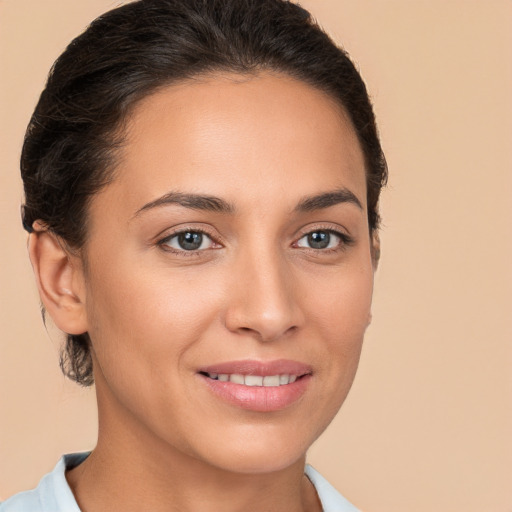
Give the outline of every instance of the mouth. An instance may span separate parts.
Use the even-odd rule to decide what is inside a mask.
[[[287,360],[280,360],[268,362],[252,361],[244,361],[222,363],[199,369],[198,374],[215,397],[232,406],[258,412],[271,412],[284,409],[296,403],[306,392],[312,379],[313,373],[312,369],[309,365]]]
[[[222,382],[230,382],[236,384],[252,387],[254,386],[261,387],[278,387],[294,383],[297,379],[301,378],[308,374],[300,375],[289,374],[275,375],[246,375],[235,373],[231,374],[221,373],[223,374],[203,372],[198,372],[201,374],[213,380],[216,380]]]

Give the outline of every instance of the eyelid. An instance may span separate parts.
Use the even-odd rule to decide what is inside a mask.
[[[319,249],[303,247],[299,247],[302,249],[313,251],[317,253],[326,253],[334,251],[339,251],[355,243],[355,239],[349,234],[347,230],[337,225],[326,223],[313,226],[309,225],[306,227],[300,229],[298,235],[293,243],[295,247],[298,241],[312,233],[320,231],[323,231],[334,234],[340,238],[340,244],[335,248]]]
[[[161,249],[171,253],[187,256],[197,256],[210,250],[224,247],[221,238],[218,234],[213,234],[211,230],[203,226],[182,225],[164,231],[156,237],[156,245],[160,247]],[[167,246],[168,241],[178,236],[183,233],[187,233],[188,232],[200,233],[210,238],[215,247],[210,247],[206,249],[201,249],[186,251],[188,250],[174,248],[168,245]]]
[[[186,256],[199,256],[213,249],[218,249],[223,247],[224,243],[221,236],[215,231],[207,226],[200,225],[183,224],[170,229],[162,231],[156,238],[155,244],[165,251],[176,254]],[[355,240],[346,229],[337,224],[327,223],[321,223],[314,225],[309,225],[300,229],[293,241],[292,246],[300,249],[317,253],[325,253],[341,251],[349,246],[353,245]],[[167,242],[171,239],[185,232],[195,232],[203,234],[210,238],[214,246],[209,248],[192,250],[178,249],[168,246]],[[324,231],[334,234],[340,238],[340,243],[334,248],[319,249],[297,246],[298,241],[308,235],[318,231]]]
[[[312,233],[318,231],[324,231],[333,233],[338,235],[344,238],[352,239],[352,237],[347,229],[337,224],[327,223],[321,223],[317,224],[310,224],[298,230],[296,241],[304,236]]]

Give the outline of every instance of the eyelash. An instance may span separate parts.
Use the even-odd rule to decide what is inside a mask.
[[[324,255],[338,253],[345,250],[355,243],[355,239],[349,235],[345,233],[327,226],[323,227],[317,225],[314,229],[302,232],[300,236],[294,244],[295,247],[297,243],[305,237],[313,233],[322,232],[337,236],[340,240],[339,244],[332,248],[318,249],[307,247],[300,247],[300,248],[309,252],[312,252],[317,255]]]
[[[207,231],[203,229],[199,228],[185,228],[174,232],[157,241],[157,245],[163,250],[183,257],[197,257],[202,255],[208,249],[194,250],[179,250],[171,247],[167,244],[173,239],[177,237],[181,234],[188,233],[199,233],[205,235],[211,239],[213,244],[218,244],[213,235]]]
[[[311,234],[317,232],[323,232],[336,236],[340,239],[340,243],[335,247],[322,249],[318,249],[305,247],[298,247],[304,250],[311,251],[316,254],[330,254],[342,251],[354,244],[355,240],[351,236],[330,227],[323,227],[319,226],[314,229],[302,232],[297,240],[293,244],[294,247],[301,240]],[[192,250],[176,249],[166,245],[173,239],[184,233],[199,233],[210,238],[213,244],[219,244],[211,233],[201,228],[186,228],[172,233],[157,241],[157,245],[163,250],[177,255],[183,257],[197,257],[209,249],[200,249]]]

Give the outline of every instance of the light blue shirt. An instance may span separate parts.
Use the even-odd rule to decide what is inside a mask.
[[[37,488],[29,491],[18,493],[0,505],[0,512],[81,512],[65,477],[65,471],[78,465],[86,459],[89,453],[78,453],[66,455],[60,459],[53,471],[42,478]],[[351,504],[310,465],[306,465],[305,473],[313,484],[320,499],[324,512],[360,512]]]

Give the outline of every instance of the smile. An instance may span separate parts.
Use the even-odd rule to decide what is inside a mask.
[[[286,409],[299,401],[306,393],[309,388],[313,378],[313,371],[311,366],[290,360],[278,360],[265,362],[245,360],[221,363],[199,369],[198,375],[209,391],[211,397],[231,406],[256,412],[272,412]]]
[[[267,376],[257,375],[228,374],[206,373],[207,376],[211,379],[223,382],[229,382],[242,385],[249,386],[276,387],[290,384],[296,381],[299,376],[287,374],[279,375],[271,375]]]

